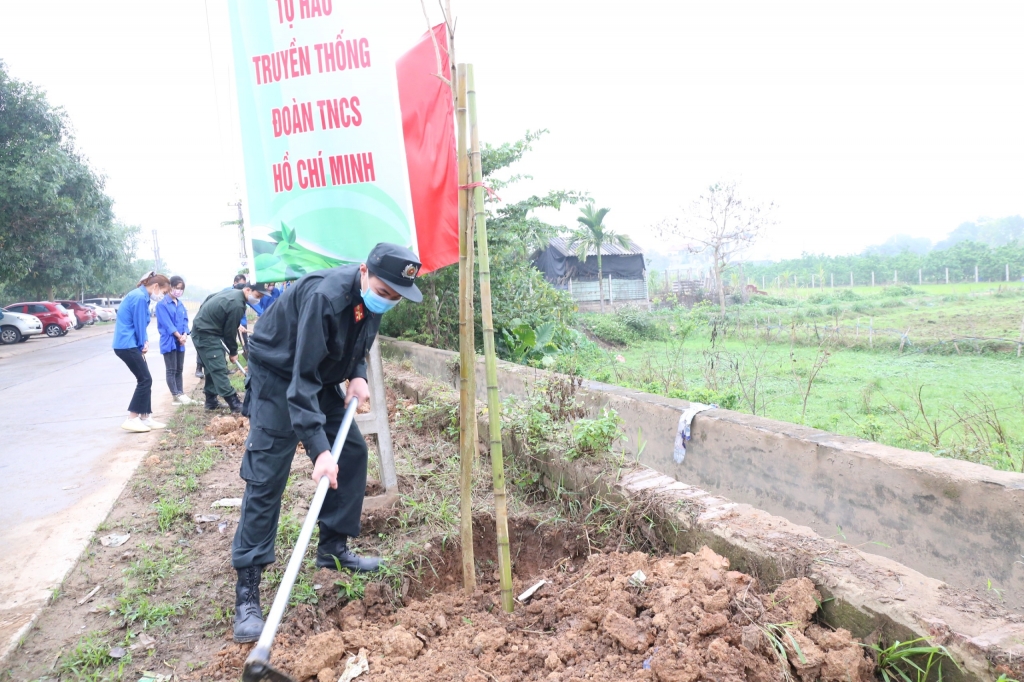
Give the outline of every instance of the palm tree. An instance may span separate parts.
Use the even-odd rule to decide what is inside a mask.
[[[627,236],[616,233],[604,225],[602,221],[611,209],[605,208],[595,210],[593,203],[589,203],[581,209],[582,215],[576,219],[582,225],[570,234],[568,242],[569,249],[574,250],[580,262],[584,263],[589,252],[594,251],[597,257],[599,288],[600,310],[604,312],[603,278],[602,259],[602,246],[606,243],[615,244],[624,248],[630,248],[630,242]]]

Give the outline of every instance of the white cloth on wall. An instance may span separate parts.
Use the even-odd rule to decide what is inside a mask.
[[[718,409],[718,404],[712,404],[690,403],[689,407],[683,411],[678,423],[678,427],[674,446],[673,459],[678,465],[684,461],[686,453],[686,443],[691,440],[691,427],[692,421],[697,414],[712,409]]]

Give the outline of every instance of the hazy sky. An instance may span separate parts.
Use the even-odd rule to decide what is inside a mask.
[[[494,143],[515,139],[528,129],[551,129],[522,166],[536,181],[502,193],[507,199],[553,187],[589,190],[599,205],[612,208],[607,223],[649,247],[659,245],[650,228],[718,178],[736,178],[749,196],[779,204],[778,225],[754,255],[781,258],[805,251],[852,252],[899,232],[939,239],[966,219],[1024,213],[1024,94],[1024,3],[1012,2],[675,1],[451,0],[458,21],[456,59],[475,63],[482,139]],[[229,281],[236,267],[236,236],[218,223],[232,218],[242,179],[225,0],[153,2],[102,0],[1,1],[0,54],[14,77],[40,85],[72,118],[80,148],[107,180],[120,219],[142,226],[148,252],[150,232],[158,229],[163,256],[176,271],[208,287]],[[412,45],[427,28],[420,4],[414,0],[372,0],[394,26],[387,45],[396,53]],[[574,209],[552,218],[574,224]],[[435,0],[427,6],[435,23],[441,17]]]

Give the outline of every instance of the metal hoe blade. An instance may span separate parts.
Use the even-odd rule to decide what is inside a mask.
[[[242,682],[296,682],[291,677],[273,667],[268,661],[270,654],[269,650],[260,652],[261,647],[257,646],[253,650],[245,664],[242,677]]]
[[[329,487],[328,476],[323,476],[318,483],[316,491],[268,615],[259,640],[246,659],[242,678],[243,682],[295,682],[292,678],[270,665],[270,653],[276,633],[282,619],[320,511]],[[331,452],[332,462],[337,463],[342,447],[346,440],[358,406],[358,398],[352,398],[346,410]]]

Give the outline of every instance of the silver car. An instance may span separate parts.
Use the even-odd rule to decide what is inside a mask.
[[[43,333],[42,323],[37,316],[0,310],[0,344],[13,344],[26,341],[29,336]]]
[[[116,312],[111,309],[103,307],[99,305],[86,303],[86,307],[90,308],[95,314],[98,320],[102,322],[111,321],[116,319]]]

